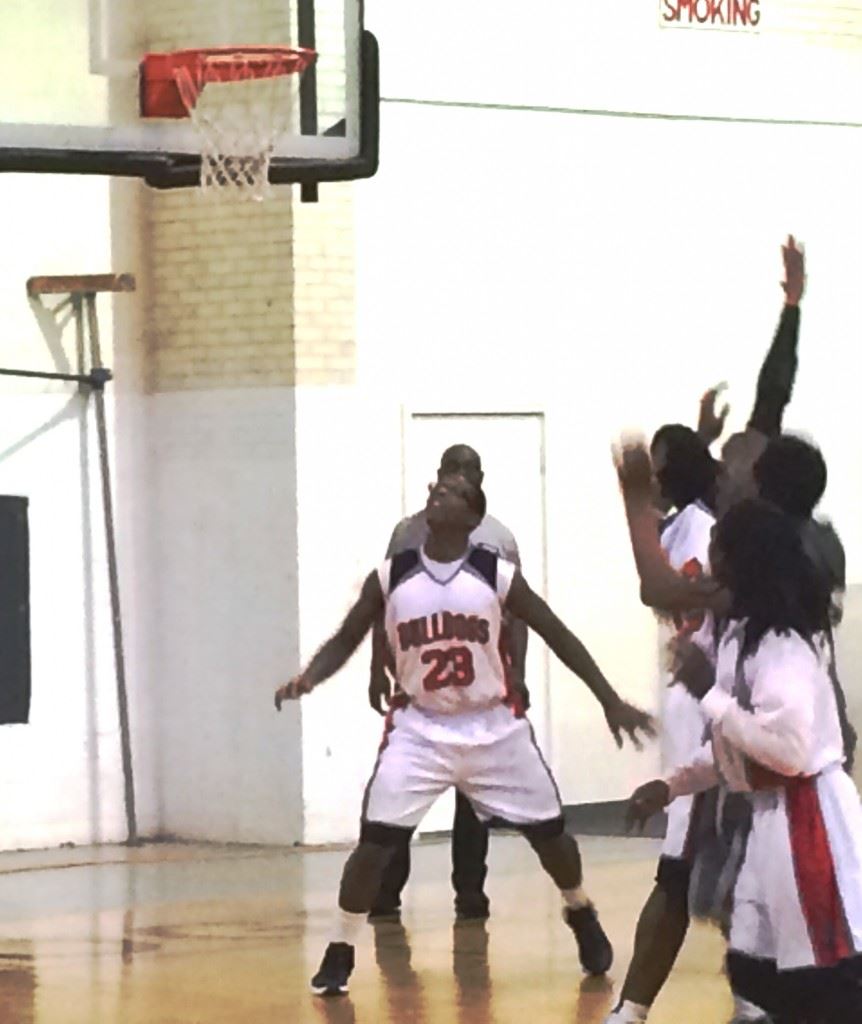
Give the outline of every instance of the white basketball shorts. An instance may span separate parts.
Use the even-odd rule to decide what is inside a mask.
[[[509,707],[502,705],[454,715],[435,714],[410,705],[391,713],[375,768],[367,787],[362,820],[406,828],[416,827],[438,797],[453,786],[469,799],[482,820],[498,817],[516,825],[552,820],[563,813],[557,786],[536,744],[531,724],[525,717],[516,717]]]

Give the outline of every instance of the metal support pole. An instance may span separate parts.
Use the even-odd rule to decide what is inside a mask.
[[[104,378],[100,372],[105,370],[102,366],[96,308],[96,293],[84,293],[91,353],[91,381],[95,405],[100,464],[112,617],[113,639],[124,785],[125,808],[128,834],[127,845],[138,845],[134,784],[125,666],[112,496],[104,397]]]
[[[305,135],[318,135],[318,107],[316,61],[302,73],[299,86],[300,112],[300,134]],[[297,0],[297,25],[298,45],[303,48],[316,49],[316,30],[314,0]],[[302,182],[300,187],[301,203],[316,203],[318,199],[318,182]]]
[[[9,376],[19,378],[30,378],[71,382],[88,385],[94,388],[99,388],[112,379],[112,375],[110,370],[103,368],[95,370],[89,374],[68,374],[57,372],[33,371],[4,368],[0,368],[0,376]]]

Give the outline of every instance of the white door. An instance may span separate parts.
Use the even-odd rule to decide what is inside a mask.
[[[461,414],[415,413],[405,417],[404,470],[405,509],[410,514],[425,505],[428,484],[434,481],[441,454],[452,444],[469,444],[480,454],[485,475],[484,485],[489,512],[511,530],[518,544],[525,577],[535,591],[545,597],[546,583],[545,560],[545,513],[543,419],[540,414]],[[547,712],[548,654],[542,641],[532,633],[528,643],[526,666],[526,681],[531,694],[530,716],[540,746],[549,761]],[[454,799],[450,794],[438,803],[419,828],[424,832],[451,829]]]

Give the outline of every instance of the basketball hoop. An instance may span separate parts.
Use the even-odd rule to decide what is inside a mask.
[[[314,50],[277,46],[207,48],[146,55],[141,65],[141,112],[144,117],[190,117],[201,138],[201,189],[204,194],[222,197],[232,195],[259,200],[267,196],[270,161],[279,138],[288,130],[293,107],[291,92],[292,77],[304,71],[317,58]]]

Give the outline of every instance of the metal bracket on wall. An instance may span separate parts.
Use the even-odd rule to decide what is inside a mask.
[[[108,441],[104,400],[105,384],[114,379],[111,370],[102,365],[102,361],[95,295],[101,292],[133,292],[136,286],[135,278],[131,274],[108,275],[44,276],[30,278],[27,282],[27,293],[32,299],[47,294],[64,295],[71,302],[81,337],[89,339],[89,361],[91,368],[89,374],[76,374],[8,369],[0,369],[0,375],[74,382],[87,386],[94,396],[99,453],[112,619],[112,627],[124,787],[124,795],[128,846],[139,845],[137,826],[124,651]]]

